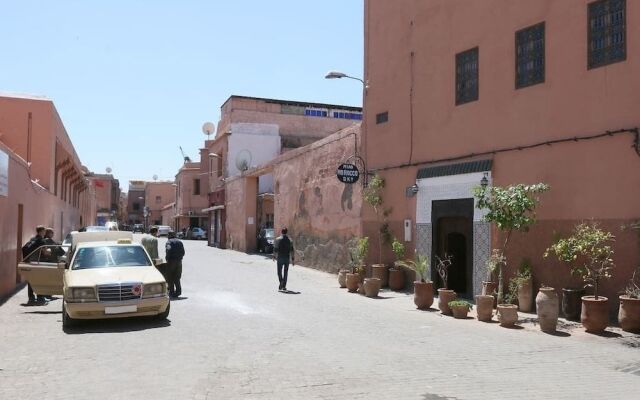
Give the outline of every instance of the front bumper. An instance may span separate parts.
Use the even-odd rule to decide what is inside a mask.
[[[103,319],[120,318],[140,316],[151,316],[160,314],[166,311],[169,304],[169,298],[167,296],[154,298],[132,300],[119,302],[74,303],[64,302],[65,309],[70,318],[77,319]],[[137,311],[123,313],[109,314],[104,311],[108,308],[126,307],[124,306],[136,306]]]

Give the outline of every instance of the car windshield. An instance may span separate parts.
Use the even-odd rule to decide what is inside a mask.
[[[265,232],[265,237],[268,238],[274,238],[274,229],[266,229]]]
[[[141,246],[111,246],[87,247],[78,249],[77,253],[74,259],[72,267],[73,270],[88,269],[111,267],[121,267],[152,266],[151,260],[150,260]]]
[[[86,228],[86,232],[99,232],[108,231],[108,228],[105,226],[89,226],[87,227]]]

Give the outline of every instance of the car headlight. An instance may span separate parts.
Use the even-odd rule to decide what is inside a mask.
[[[78,287],[76,288],[67,288],[67,292],[69,296],[68,301],[77,302],[97,301],[94,288],[88,287]]]
[[[164,283],[155,283],[153,284],[148,284],[144,286],[143,296],[144,298],[157,297],[161,297],[165,295],[166,293],[166,284]]]

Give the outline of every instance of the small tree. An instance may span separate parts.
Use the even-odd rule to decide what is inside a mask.
[[[404,244],[401,242],[396,238],[394,238],[392,244],[392,249],[396,257],[396,261],[400,261],[404,258],[406,249]]]
[[[350,248],[351,265],[352,273],[358,273],[363,271],[363,264],[369,249],[369,237],[357,237],[354,242]]]
[[[368,184],[368,185],[363,192],[363,197],[366,203],[370,205],[374,210],[378,224],[378,236],[379,240],[378,259],[378,263],[382,263],[382,245],[389,243],[391,236],[387,219],[391,212],[392,208],[384,208],[384,200],[382,196],[382,192],[385,186],[385,181],[381,176],[375,175]]]
[[[448,282],[449,268],[452,264],[453,256],[449,255],[445,253],[442,258],[436,255],[437,264],[436,266],[436,270],[443,282],[443,288],[448,290]]]
[[[568,263],[571,268],[571,273],[581,277],[586,287],[594,287],[594,296],[597,301],[599,286],[601,280],[610,278],[615,265],[612,259],[614,252],[610,244],[616,239],[610,232],[600,229],[596,223],[590,224],[583,223],[575,227],[573,233],[570,237],[559,239],[557,242],[547,249],[544,256],[547,257],[550,253],[554,253],[559,260]]]
[[[542,183],[533,185],[526,185],[520,184],[504,188],[496,186],[488,187],[476,187],[473,192],[477,200],[477,208],[487,210],[484,220],[495,224],[497,228],[506,234],[501,253],[506,253],[511,236],[514,231],[527,232],[536,221],[535,216],[535,209],[539,202],[539,194],[549,190],[549,186]],[[506,264],[506,259],[504,263],[499,264],[498,273],[498,303],[502,303],[504,291],[504,284],[503,271]]]

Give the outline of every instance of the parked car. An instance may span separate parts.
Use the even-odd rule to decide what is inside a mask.
[[[172,232],[173,230],[170,226],[160,225],[156,227],[158,228],[158,230],[157,232],[158,236],[168,236],[169,232]]]
[[[119,230],[118,223],[114,221],[110,221],[106,223],[105,226],[109,231],[117,231]]]
[[[206,240],[207,238],[206,231],[201,228],[197,227],[191,227],[187,229],[186,234],[186,239],[197,240]]]
[[[144,225],[142,224],[134,224],[132,230],[133,233],[139,232],[140,233],[144,233]]]
[[[72,246],[67,259],[60,263],[44,262],[40,260],[19,263],[19,272],[39,295],[63,295],[62,324],[65,329],[83,319],[102,319],[138,316],[155,316],[160,319],[167,319],[170,309],[166,280],[156,267],[140,243],[133,243],[131,232],[105,231],[107,232],[81,232],[72,234]]]
[[[274,229],[262,229],[261,230],[258,236],[257,246],[259,252],[269,253],[273,253],[273,245],[275,237],[275,233]]]

